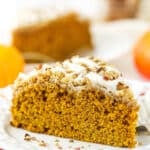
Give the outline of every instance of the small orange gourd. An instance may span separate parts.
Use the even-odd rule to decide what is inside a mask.
[[[12,47],[0,45],[0,87],[3,87],[8,85],[9,84],[13,83],[13,82],[16,78],[19,72],[23,71],[24,65],[24,60],[20,52],[14,47]]]

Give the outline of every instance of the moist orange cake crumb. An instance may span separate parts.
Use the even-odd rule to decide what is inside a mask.
[[[39,68],[34,70],[27,75],[21,74],[15,82],[14,85],[14,90],[11,110],[12,116],[11,124],[16,127],[23,128],[30,131],[68,138],[90,142],[99,143],[123,147],[135,147],[136,143],[136,127],[139,107],[130,88],[123,78],[120,72],[104,62],[94,57],[80,57],[76,56],[61,63],[56,63],[49,65],[44,65]]]

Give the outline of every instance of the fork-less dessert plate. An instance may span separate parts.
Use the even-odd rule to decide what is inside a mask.
[[[11,86],[8,87],[0,90],[0,149],[5,150],[58,150],[125,150],[129,148],[123,148],[115,147],[99,144],[90,143],[78,141],[70,139],[56,137],[43,134],[39,134],[27,131],[22,129],[16,128],[10,125],[10,121],[11,115],[9,111],[11,103],[12,94],[12,90]],[[146,126],[147,130],[147,131],[139,133],[137,136],[138,143],[135,149],[136,150],[150,150],[150,132],[147,132],[150,128],[150,114],[148,106],[150,95],[150,85],[146,83],[142,83],[135,81],[129,81],[132,87],[136,97],[138,98],[139,103],[141,106],[140,115],[140,119],[139,121],[140,125]]]

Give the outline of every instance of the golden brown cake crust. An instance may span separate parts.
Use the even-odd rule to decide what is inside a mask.
[[[90,32],[89,28],[90,26],[89,22],[86,20],[80,19],[77,14],[71,13],[70,14],[63,16],[58,17],[55,19],[42,23],[37,24],[30,26],[21,27],[17,29],[13,32],[13,37],[12,44],[22,51],[25,52],[35,52],[43,54],[48,56],[56,60],[63,60],[68,57],[78,53],[78,51],[82,51],[82,49],[92,50],[92,44]]]
[[[15,84],[12,108],[11,107],[12,117],[12,125],[26,129],[31,131],[64,137],[72,138],[85,141],[99,143],[107,144],[115,146],[128,147],[134,147],[136,143],[135,136],[135,130],[137,119],[137,113],[139,108],[128,85],[122,81],[121,74],[102,61],[94,58],[83,58],[75,57],[65,62],[41,67],[34,73],[28,77],[19,77]],[[96,83],[88,76],[95,72],[95,78],[97,74],[99,78],[103,77],[102,81]],[[76,65],[77,71],[71,65]],[[108,78],[104,78],[106,74]]]

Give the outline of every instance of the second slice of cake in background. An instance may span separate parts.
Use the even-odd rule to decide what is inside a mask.
[[[39,9],[35,10],[34,9],[26,12],[20,18],[20,23],[17,28],[13,31],[12,42],[13,45],[19,49],[24,53],[28,53],[41,54],[47,56],[52,59],[57,60],[63,60],[71,56],[80,52],[84,52],[84,50],[88,51],[92,49],[92,44],[90,32],[90,24],[88,20],[75,13],[68,12],[62,13],[56,11],[56,12],[52,10],[49,8],[50,10]]]

